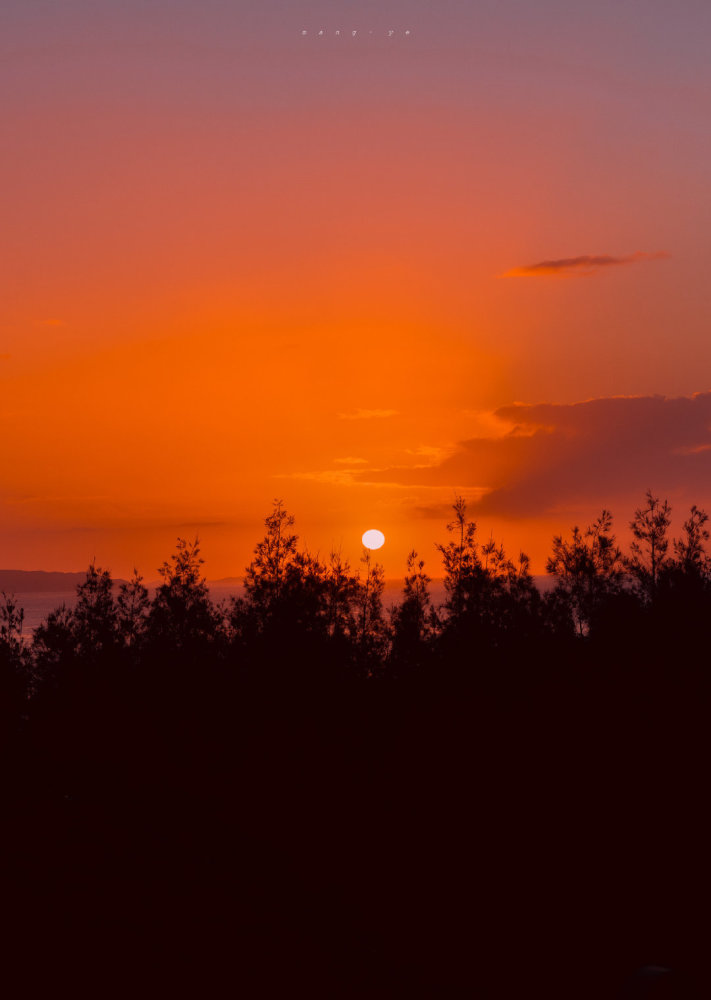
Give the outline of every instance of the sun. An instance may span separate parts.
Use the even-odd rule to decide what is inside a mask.
[[[382,547],[385,541],[385,537],[383,533],[376,529],[369,529],[362,534],[362,542],[365,547],[372,550],[378,549]]]

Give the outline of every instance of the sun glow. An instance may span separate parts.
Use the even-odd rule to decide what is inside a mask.
[[[368,529],[362,536],[362,542],[365,547],[372,550],[378,549],[382,547],[385,541],[385,537],[383,533],[376,529]]]

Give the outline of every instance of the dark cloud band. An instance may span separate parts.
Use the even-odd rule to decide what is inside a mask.
[[[510,426],[508,432],[496,438],[474,438],[461,442],[455,452],[438,464],[427,468],[391,469],[367,473],[367,480],[409,485],[450,487],[459,491],[478,489],[484,492],[475,509],[494,515],[524,517],[545,515],[573,506],[613,505],[618,498],[636,496],[650,486],[671,495],[688,495],[699,504],[711,502],[711,391],[673,398],[653,396],[599,398],[573,404],[516,404],[497,409],[496,416]]]
[[[517,267],[505,272],[504,277],[529,276],[553,276],[565,274],[590,274],[602,268],[668,258],[668,253],[662,251],[653,253],[638,252],[625,256],[597,255],[585,255],[574,257],[546,260],[528,265]]]

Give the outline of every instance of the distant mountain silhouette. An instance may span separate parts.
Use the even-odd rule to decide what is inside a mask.
[[[31,571],[6,569],[0,569],[0,591],[19,593],[62,592],[72,590],[86,579],[86,572]],[[125,581],[116,578],[113,584],[117,586]]]

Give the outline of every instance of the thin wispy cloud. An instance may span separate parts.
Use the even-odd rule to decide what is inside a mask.
[[[398,411],[391,409],[357,409],[350,412],[343,412],[338,414],[339,418],[345,420],[356,420],[377,419],[386,418],[397,415]]]
[[[602,269],[669,258],[670,254],[663,251],[653,253],[637,252],[624,256],[600,255],[584,255],[573,257],[546,260],[523,266],[516,267],[504,273],[502,277],[541,277],[586,276],[597,272]]]
[[[341,487],[370,487],[407,489],[407,485],[394,481],[381,479],[382,470],[364,470],[360,468],[332,469],[310,471],[300,471],[274,474],[273,478],[278,479],[301,480]]]
[[[406,453],[420,459],[426,460],[422,463],[426,466],[438,464],[446,457],[450,450],[439,447],[426,445],[422,445],[416,448],[406,449]]]
[[[350,470],[344,469],[342,470],[300,471],[301,472],[283,473],[275,474],[273,478],[282,479],[291,479],[309,481],[325,484],[340,486],[352,486],[357,483],[354,476],[355,470]]]

